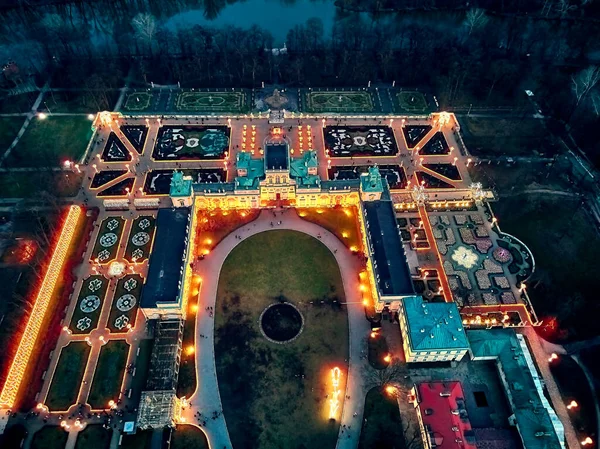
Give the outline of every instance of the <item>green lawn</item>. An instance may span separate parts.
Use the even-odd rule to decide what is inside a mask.
[[[8,148],[13,141],[25,121],[25,117],[0,117],[0,155],[4,153]]]
[[[33,105],[39,93],[36,91],[22,94],[9,96],[5,96],[0,99],[0,113],[26,113],[30,112]]]
[[[78,161],[83,155],[87,146],[92,133],[90,120],[86,117],[76,117],[54,116],[50,115],[44,120],[37,118],[32,119],[24,134],[5,162],[6,167],[41,167],[48,166],[52,167],[59,166],[64,160],[71,160]]]
[[[30,447],[30,449],[64,449],[68,438],[68,433],[58,426],[46,426],[34,434]]]
[[[96,113],[100,111],[113,110],[119,95],[119,90],[107,90],[106,92],[96,91],[91,92],[83,91],[47,92],[39,106],[38,111],[54,113]]]
[[[109,400],[113,400],[116,402],[119,398],[119,394],[126,366],[129,349],[129,346],[126,341],[112,340],[102,347],[100,353],[87,402],[89,403],[92,409],[100,409],[107,408]]]
[[[120,449],[149,449],[153,430],[146,430],[142,431],[138,430],[135,434],[131,435],[124,434],[122,440],[121,444]]]
[[[415,113],[426,113],[428,109],[427,101],[425,97],[422,93],[414,91],[404,91],[396,93],[396,97],[398,102],[398,105],[402,112]]]
[[[192,425],[179,425],[173,433],[171,443],[171,449],[209,449],[209,445],[206,436],[202,430]]]
[[[246,96],[244,92],[234,92],[230,91],[212,92],[183,91],[178,94],[175,107],[179,111],[197,111],[220,112],[241,113],[247,111],[246,102]]]
[[[110,447],[110,443],[113,431],[111,428],[107,429],[103,428],[101,424],[96,424],[92,425],[87,425],[85,429],[78,434],[74,449],[107,449]]]
[[[150,110],[152,106],[153,95],[151,92],[143,91],[138,92],[133,92],[128,94],[123,105],[123,110],[127,111],[136,112],[141,112]]]
[[[493,207],[502,231],[512,234],[525,243],[532,252],[536,265],[535,271],[528,284],[528,292],[538,315],[550,326],[556,317],[563,332],[558,332],[556,328],[544,327],[540,330],[545,337],[552,339],[560,338],[579,339],[600,335],[596,318],[600,312],[600,303],[597,299],[596,290],[596,279],[600,266],[597,255],[600,250],[600,241],[596,227],[579,201],[559,196],[537,195],[521,195],[500,200]]]
[[[42,193],[47,193],[54,197],[64,198],[76,196],[81,186],[83,178],[83,174],[79,174],[68,171],[53,171],[44,170],[32,172],[4,172],[0,173],[0,198],[39,198]]]
[[[270,231],[256,235],[242,242],[233,250],[224,263],[220,277],[215,318],[215,348],[216,366],[224,412],[233,445],[236,449],[249,448],[261,448],[334,447],[339,427],[337,422],[329,420],[329,405],[325,395],[332,393],[329,383],[331,369],[337,365],[342,371],[342,383],[347,372],[348,342],[347,312],[334,301],[344,301],[344,292],[339,269],[331,252],[315,238],[293,231]],[[268,305],[279,301],[287,301],[296,305],[304,317],[304,329],[297,339],[286,344],[271,343],[262,336],[258,322],[261,313]]]
[[[371,93],[366,91],[358,91],[354,92],[340,91],[323,92],[319,91],[311,91],[305,93],[305,98],[306,112],[344,112],[348,113],[355,112],[370,112],[374,111],[374,106]]]
[[[60,356],[45,403],[51,411],[62,411],[67,410],[70,406],[76,402],[91,347],[85,342],[72,342],[62,349]]]
[[[358,448],[361,449],[404,449],[406,445],[400,413],[396,397],[391,397],[383,393],[378,386],[368,391],[365,402],[364,418]]]

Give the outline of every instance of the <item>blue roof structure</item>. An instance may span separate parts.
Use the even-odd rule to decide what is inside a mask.
[[[244,176],[237,176],[235,179],[235,189],[242,189],[251,190],[258,189],[261,178],[264,179],[265,175],[265,165],[263,159],[252,158],[251,154],[247,152],[240,152],[237,154],[236,165],[237,170],[246,170],[247,174]]]
[[[406,320],[410,342],[410,346],[413,351],[434,351],[468,349],[469,344],[457,306],[454,302],[446,303],[430,303],[424,302],[422,296],[414,296],[401,299]]]
[[[159,303],[166,304],[178,304],[180,285],[182,279],[187,242],[188,226],[190,215],[190,208],[174,208],[172,209],[159,209],[156,222],[157,226],[154,247],[149,261],[148,276],[141,295],[141,308],[155,308]]]
[[[183,172],[175,170],[173,173],[170,186],[170,197],[190,197],[192,190],[192,178],[188,176],[189,177],[184,177]]]
[[[363,202],[363,206],[365,213],[365,223],[371,248],[373,267],[380,294],[393,296],[404,295],[414,295],[415,293],[411,278],[410,271],[400,237],[392,202],[384,200]]]
[[[525,449],[564,449],[564,428],[544,394],[537,370],[523,336],[517,334],[511,329],[467,330],[467,336],[470,343],[473,358],[486,360],[495,359],[498,366],[508,399],[515,417],[516,423]]]

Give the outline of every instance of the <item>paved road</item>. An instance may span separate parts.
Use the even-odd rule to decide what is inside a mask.
[[[341,420],[341,424],[351,428],[350,432],[341,427],[337,448],[357,448],[364,406],[365,388],[362,379],[363,368],[368,364],[367,360],[361,358],[362,347],[370,329],[368,322],[365,318],[359,286],[358,273],[360,265],[358,260],[341,241],[320,226],[301,219],[293,210],[284,212],[277,212],[283,224],[270,228],[273,217],[271,211],[264,211],[258,219],[229,235],[201,262],[197,266],[196,273],[203,279],[200,294],[200,310],[197,317],[196,336],[196,370],[198,382],[197,389],[190,399],[192,406],[184,412],[188,422],[195,422],[194,415],[197,411],[210,415],[215,410],[221,412],[222,408],[217,381],[214,354],[214,320],[203,308],[215,306],[219,276],[222,265],[230,251],[241,242],[234,235],[240,235],[242,240],[258,233],[284,229],[298,231],[314,236],[321,234],[321,241],[332,251],[340,268],[346,297],[349,322],[349,371],[347,375],[346,394],[350,399],[344,401]],[[231,448],[231,443],[224,418],[222,414],[215,420],[208,420],[205,429],[211,447],[220,448],[224,447]],[[199,336],[204,334],[209,338],[203,338]]]

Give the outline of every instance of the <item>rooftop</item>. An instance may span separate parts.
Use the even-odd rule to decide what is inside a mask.
[[[539,377],[523,336],[517,334],[511,329],[491,329],[489,330],[471,330],[467,332],[474,360],[481,359],[495,359],[502,373],[501,377],[525,449],[564,449],[564,428],[544,395]]]
[[[397,225],[394,209],[391,201],[381,201],[368,201],[363,203],[365,214],[365,223],[369,237],[373,258],[373,264],[380,294],[393,296],[400,295],[415,295],[409,268]]]
[[[427,430],[429,439],[437,449],[476,449],[475,436],[470,423],[465,406],[464,393],[459,381],[451,382],[430,382],[417,385],[420,412],[423,424]]]
[[[361,185],[361,190],[365,192],[379,192],[383,191],[383,187],[382,178],[380,174],[378,166],[373,166],[368,168],[368,173],[362,173],[360,177]]]
[[[410,297],[402,298],[402,302],[407,325],[411,348],[415,351],[448,350],[469,349],[469,342],[465,333],[457,306],[454,302],[448,303],[425,303],[420,295]]]
[[[318,165],[316,151],[305,151],[300,158],[292,158],[290,162],[290,176],[295,179],[299,187],[318,187],[320,183],[320,179],[319,176],[309,174],[309,168],[316,168]]]
[[[235,189],[245,189],[247,190],[258,189],[260,180],[264,178],[265,170],[264,160],[261,158],[252,158],[251,153],[245,152],[238,152],[236,158],[236,166],[237,170],[244,169],[248,172],[246,176],[237,176],[235,179]]]
[[[188,230],[187,230],[190,212],[189,208],[181,208],[171,209],[159,209],[156,222],[157,227],[154,247],[150,256],[147,280],[142,291],[141,308],[155,308],[158,303],[177,304],[179,295],[179,286],[182,276],[183,264],[186,249]]]
[[[189,176],[184,176],[183,172],[175,170],[173,173],[170,186],[170,196],[175,197],[188,197],[191,195],[192,187],[192,178]]]
[[[286,143],[275,143],[271,142],[266,144],[265,147],[266,165],[266,170],[288,170],[288,147]]]

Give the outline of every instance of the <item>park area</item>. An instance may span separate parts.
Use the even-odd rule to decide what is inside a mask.
[[[14,198],[37,199],[41,197],[48,198],[67,198],[76,196],[81,186],[83,178],[83,174],[79,174],[71,171],[58,171],[41,169],[40,171],[10,171],[0,173],[0,198]]]
[[[399,91],[395,97],[396,103],[395,105],[398,109],[401,112],[417,114],[424,114],[429,112],[428,104],[425,95],[419,92],[413,91]]]
[[[461,129],[465,144],[470,152],[478,157],[517,156],[531,156],[542,155],[551,156],[557,151],[554,139],[544,125],[543,120],[532,118],[507,119],[499,118],[464,117],[460,119]]]
[[[17,135],[25,120],[23,117],[0,117],[0,150],[3,154],[8,148],[14,139]]]
[[[230,127],[216,125],[204,126],[181,126],[175,125],[161,127],[156,138],[156,143],[153,153],[153,159],[160,161],[171,160],[175,161],[184,160],[201,160],[222,159],[229,148],[230,140]]]
[[[83,157],[92,133],[90,120],[86,117],[56,116],[51,115],[44,119],[34,118],[17,144],[5,161],[4,166],[8,168],[15,167],[57,167],[67,160],[78,161]]]
[[[339,428],[338,421],[329,420],[329,401],[325,398],[330,392],[329,378],[334,367],[341,367],[343,380],[347,372],[348,342],[348,327],[347,312],[339,303],[344,301],[344,292],[339,269],[330,250],[313,237],[293,231],[268,231],[246,239],[233,249],[223,265],[219,281],[215,318],[215,353],[217,373],[224,414],[233,445],[237,448],[260,448],[335,447]],[[264,312],[273,304],[287,308],[268,314]],[[277,342],[263,336],[266,329]],[[269,322],[269,316],[285,318]],[[298,314],[303,324],[298,326]]]
[[[52,378],[49,390],[44,404],[52,411],[66,411],[71,405],[76,403],[85,370],[91,349],[91,347],[86,341],[77,341],[75,342],[70,342],[66,347],[62,348],[58,362]]]
[[[373,112],[375,109],[371,93],[367,91],[333,91],[329,92],[317,91],[309,91],[305,93],[305,107],[306,111],[315,113],[320,112],[355,113],[361,112],[364,113]]]
[[[175,107],[177,111],[184,112],[217,112],[240,113],[247,112],[246,99],[246,93],[238,91],[216,91],[212,92],[190,91],[182,91],[177,96]]]

